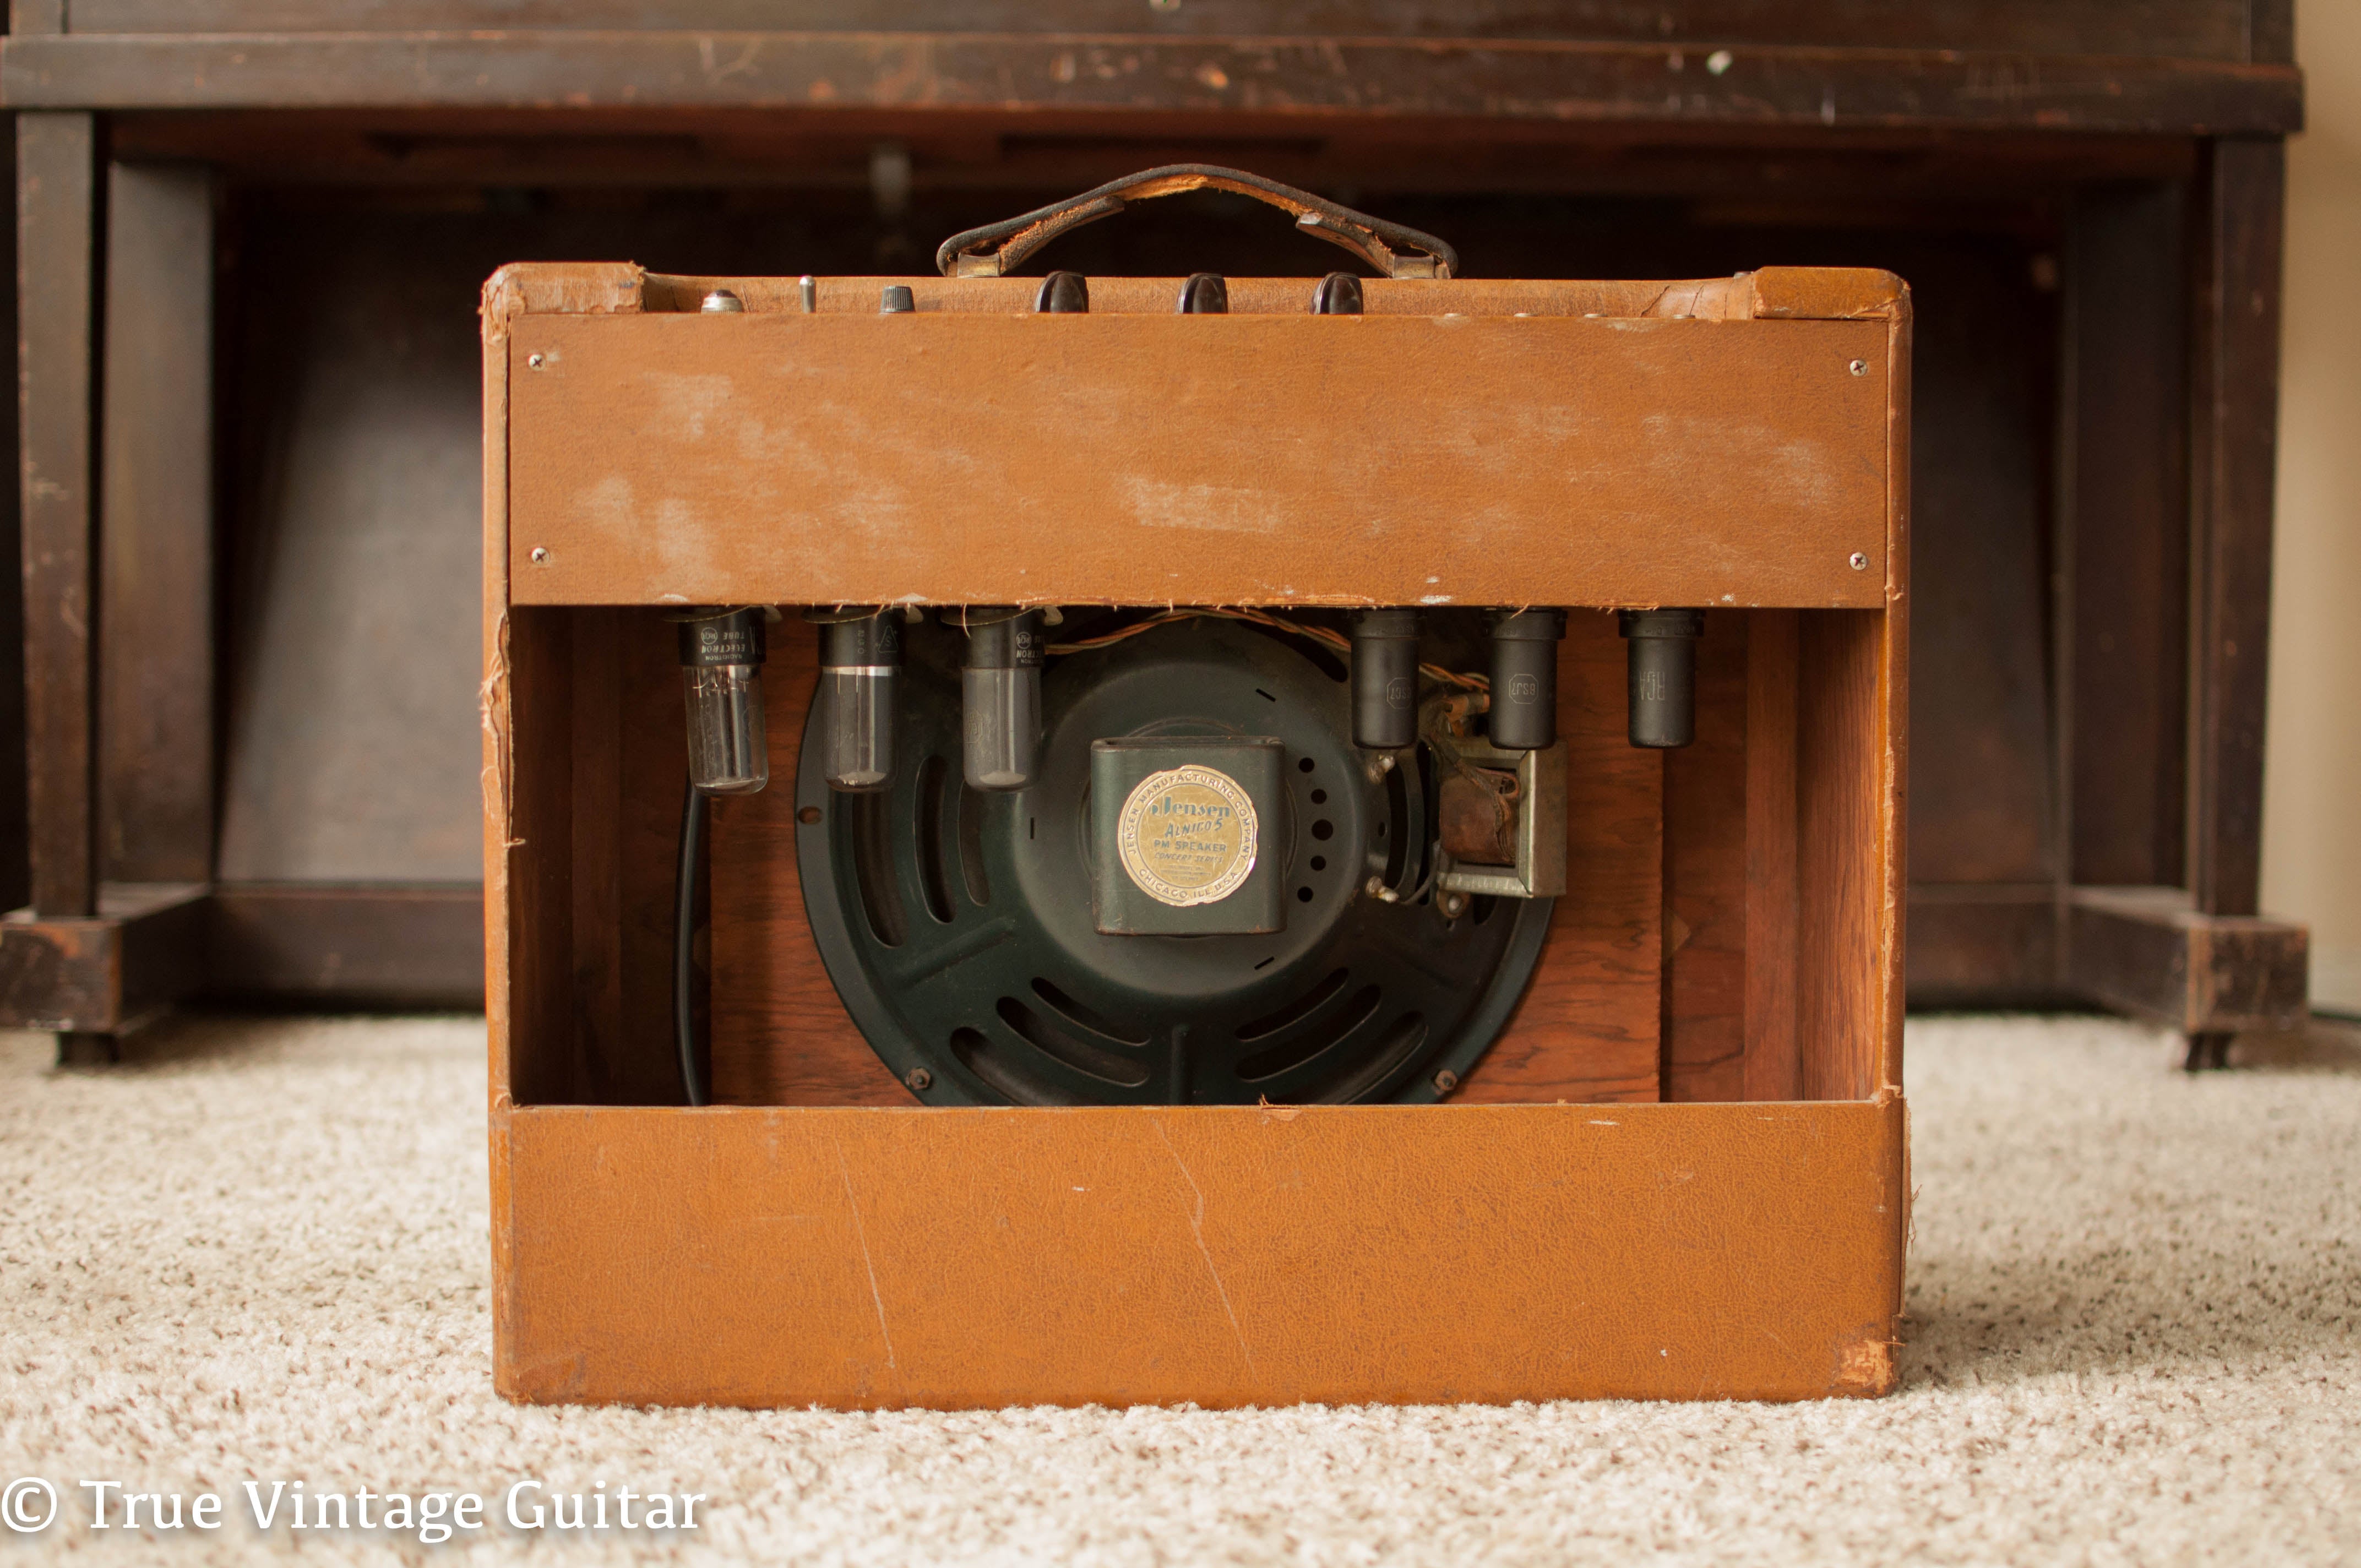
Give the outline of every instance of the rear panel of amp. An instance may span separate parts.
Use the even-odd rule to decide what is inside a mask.
[[[879,357],[874,280],[822,280],[815,319],[799,318],[792,280],[739,280],[744,319],[697,320],[706,281],[609,268],[511,269],[487,294],[485,699],[495,1382],[521,1400],[875,1406],[1862,1396],[1892,1389],[1907,1199],[1898,1070],[1908,303],[1890,277],[1806,271],[1701,283],[1369,284],[1369,320],[1314,340],[1294,280],[1235,280],[1227,325],[1172,324],[1167,283],[1111,280],[1077,345],[1075,385],[988,374],[1022,344],[1003,325],[924,317],[1022,313],[1027,280],[917,281],[917,360]],[[783,623],[766,674],[771,788],[716,804],[697,993],[717,1105],[686,1110],[672,1053],[670,930],[686,766],[681,683],[664,605],[695,602],[1161,602],[1166,529],[1110,526],[1108,484],[1144,476],[1193,491],[1213,433],[1283,444],[1286,419],[1387,430],[1343,466],[1268,465],[1283,530],[1213,559],[1204,604],[1565,604],[1559,725],[1569,744],[1569,884],[1518,1006],[1443,1105],[920,1108],[853,1026],[815,947],[796,865],[807,812],[796,765],[817,657],[806,629]],[[1602,601],[1711,605],[1699,648],[1696,744],[1666,754],[1626,743],[1624,650]],[[1229,354],[1146,444],[1069,487],[1071,414],[1172,403],[1173,372]],[[917,469],[913,516],[856,538],[809,501]],[[964,466],[998,465],[995,487],[1038,503],[1028,550],[973,505]],[[1342,475],[1402,525],[1373,543],[1331,492]],[[1477,549],[1453,518],[1472,493],[1510,509]],[[1286,418],[1246,421],[1224,400],[1243,377]],[[932,432],[897,447],[836,439],[837,427]],[[1402,355],[1420,356],[1429,404],[1397,396]],[[1519,439],[1496,440],[1504,378],[1521,398]],[[1573,510],[1553,499],[1571,473],[1597,477]]]
[[[1448,1099],[1460,1104],[1866,1099],[1876,1091],[1883,1021],[1871,979],[1883,874],[1876,861],[1884,615],[1862,611],[1711,611],[1699,650],[1697,743],[1675,752],[1636,750],[1625,740],[1625,652],[1609,612],[1576,610],[1560,656],[1560,731],[1569,745],[1569,892],[1555,903],[1540,963],[1504,1029]],[[516,745],[511,784],[533,874],[514,887],[518,1016],[510,1036],[511,1092],[516,1104],[678,1105],[682,1091],[671,1051],[670,927],[684,774],[683,710],[671,624],[653,608],[515,607],[507,628]],[[796,836],[825,830],[797,787],[799,748],[817,670],[812,637],[792,623],[780,628],[765,674],[772,787],[715,803],[697,998],[716,1102],[754,1106],[912,1107],[919,1103],[870,1048],[840,1000],[813,939],[798,875]],[[974,895],[948,865],[940,880],[951,899]]]

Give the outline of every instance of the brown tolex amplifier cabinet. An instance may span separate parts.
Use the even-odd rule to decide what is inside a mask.
[[[1307,314],[1311,280],[1229,280],[1227,315],[1173,314],[1181,280],[1093,280],[1088,314],[1035,314],[1032,279],[681,279],[621,265],[516,265],[485,291],[485,779],[497,1386],[516,1400],[874,1407],[1820,1397],[1890,1390],[1906,1230],[1906,1121],[1900,1089],[1909,309],[1905,288],[1884,272],[1775,269],[1700,282],[1371,280],[1358,316]],[[1429,1103],[931,1106],[865,1042],[819,958],[799,877],[797,841],[832,805],[798,767],[817,658],[796,607],[841,606],[1568,607],[1556,704],[1566,762],[1567,871],[1528,982],[1481,1058],[1417,1086]],[[713,804],[704,967],[713,1105],[686,1108],[670,1046],[675,838],[682,816],[684,702],[668,609],[714,604],[783,606],[766,672],[771,786]],[[1704,606],[1694,746],[1669,753],[1628,745],[1617,607]],[[879,314],[889,284],[907,284],[915,312]],[[700,313],[717,289],[743,311]]]

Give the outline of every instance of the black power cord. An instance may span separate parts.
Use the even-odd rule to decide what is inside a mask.
[[[694,1013],[694,951],[697,889],[710,804],[705,792],[691,784],[687,786],[682,822],[676,889],[673,988],[674,1032],[687,1104],[700,1107],[710,1103],[708,1089],[697,1068],[697,1035]]]

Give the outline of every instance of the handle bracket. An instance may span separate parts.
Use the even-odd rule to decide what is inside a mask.
[[[1450,279],[1458,270],[1457,252],[1439,237],[1355,211],[1312,193],[1241,170],[1211,165],[1185,164],[1160,167],[1128,175],[1067,200],[997,223],[953,235],[939,247],[936,262],[946,278],[1005,276],[1052,240],[1070,230],[1120,212],[1132,202],[1208,188],[1249,196],[1291,214],[1299,230],[1350,250],[1384,277],[1398,279]]]

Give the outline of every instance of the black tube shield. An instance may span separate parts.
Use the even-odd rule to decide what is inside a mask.
[[[891,609],[875,612],[855,612],[841,619],[830,619],[822,625],[821,666],[823,670],[897,667],[900,662],[900,611]]]
[[[1621,611],[1619,618],[1620,630],[1628,644],[1628,735],[1632,747],[1675,750],[1691,744],[1695,731],[1695,663],[1697,641],[1703,630],[1704,612],[1697,609]]]
[[[1354,620],[1352,641],[1352,682],[1355,745],[1372,750],[1400,750],[1417,742],[1418,617],[1415,611],[1401,608],[1365,611]]]
[[[766,615],[762,609],[745,609],[724,612],[697,611],[695,618],[683,620],[677,626],[678,660],[684,666],[705,667],[739,664],[762,665],[766,658]]]
[[[1503,615],[1493,624],[1491,641],[1491,676],[1488,737],[1492,744],[1505,750],[1543,750],[1555,743],[1558,645],[1565,636],[1565,614],[1561,609],[1532,609]]]

